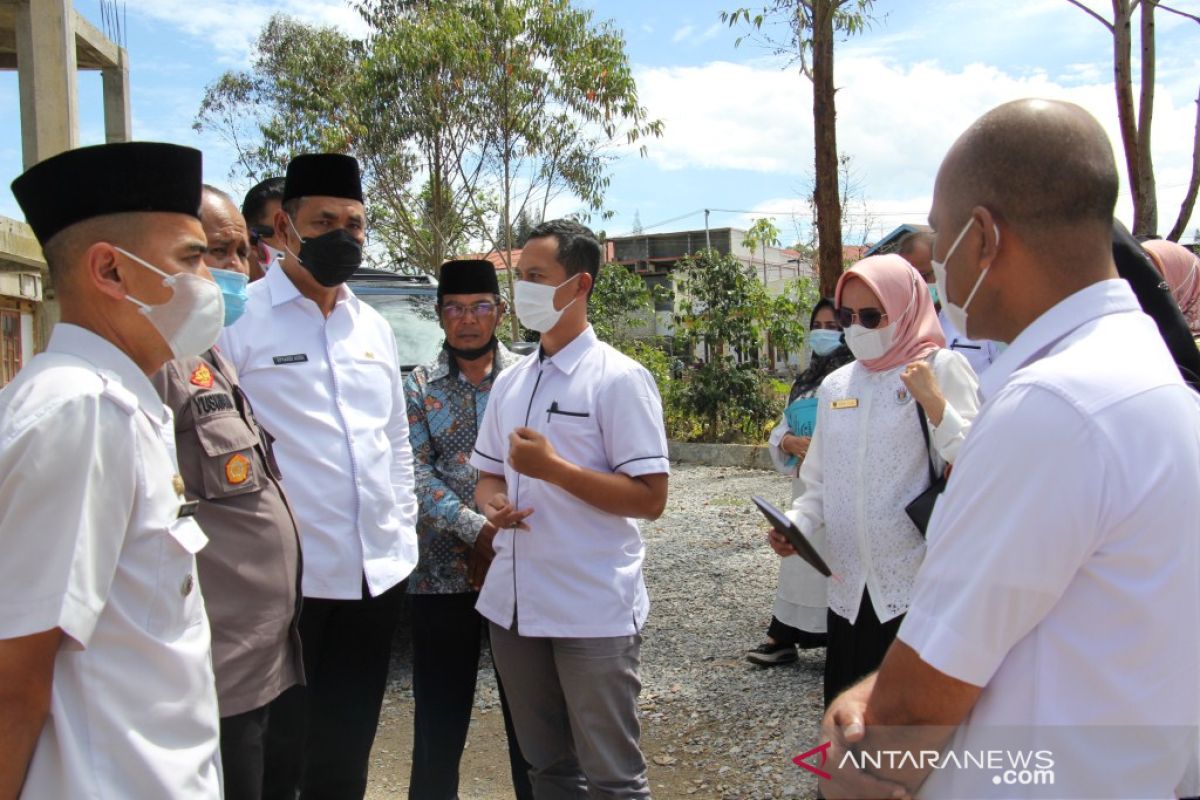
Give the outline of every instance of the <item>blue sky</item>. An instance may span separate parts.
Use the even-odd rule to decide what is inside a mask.
[[[937,167],[949,143],[975,118],[995,104],[1026,95],[1071,99],[1090,109],[1108,129],[1121,164],[1111,80],[1111,39],[1100,24],[1063,0],[877,0],[875,24],[864,34],[839,44],[837,55],[839,149],[850,156],[857,197],[846,211],[850,241],[872,240],[900,223],[923,221]],[[664,138],[650,142],[647,158],[628,154],[615,165],[606,204],[616,216],[596,225],[615,235],[629,232],[635,212],[649,232],[702,227],[704,208],[714,209],[710,224],[746,226],[755,216],[773,216],[788,243],[806,236],[811,213],[801,198],[808,193],[812,172],[811,93],[806,80],[750,41],[735,47],[738,34],[720,22],[720,11],[736,6],[736,0],[576,0],[624,29],[643,104],[666,124]],[[137,0],[128,4],[125,38],[130,55],[135,136],[199,146],[205,153],[207,179],[240,194],[247,186],[227,179],[232,153],[216,136],[197,134],[190,128],[205,87],[226,70],[245,66],[256,32],[276,10],[361,33],[360,22],[342,0],[203,0]],[[1189,173],[1200,60],[1200,25],[1159,12],[1154,144],[1162,233],[1173,224]],[[21,171],[16,73],[0,77],[0,178],[6,184]],[[81,144],[103,140],[99,74],[79,73]],[[76,0],[76,8],[96,24],[100,21],[96,0]],[[0,215],[21,216],[9,193],[0,193]],[[578,203],[565,197],[551,208],[560,214],[576,210]],[[1176,7],[1200,14],[1200,0],[1175,0]],[[1117,213],[1128,220],[1131,207],[1123,196]],[[1199,213],[1190,222],[1186,241],[1200,222]],[[1102,11],[1108,2],[1091,0],[1091,6]]]

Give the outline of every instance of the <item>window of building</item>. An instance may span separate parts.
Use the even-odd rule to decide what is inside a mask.
[[[21,315],[17,310],[0,309],[0,387],[11,381],[22,365]]]

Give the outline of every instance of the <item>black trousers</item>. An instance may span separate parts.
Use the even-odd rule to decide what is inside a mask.
[[[299,796],[302,800],[361,800],[365,794],[370,753],[375,737],[390,664],[391,647],[405,591],[403,583],[374,598],[366,596],[365,582],[363,600],[334,600],[304,597],[299,625],[307,684],[302,691],[284,693],[287,701],[278,721],[295,732],[301,757]]]
[[[297,748],[300,743],[292,732],[282,724],[276,710],[287,705],[291,701],[286,692],[273,702],[253,710],[220,719],[220,746],[223,770],[225,800],[293,800],[298,779],[301,755]],[[294,687],[288,691],[297,691],[303,687]]]
[[[857,619],[852,623],[831,610],[828,611],[827,641],[824,680],[824,700],[826,709],[835,697],[878,668],[896,636],[905,616],[901,615],[885,623],[880,623],[872,605],[868,592],[864,590]]]
[[[467,736],[475,692],[482,636],[487,629],[475,608],[476,592],[444,595],[409,595],[412,612],[413,648],[414,739],[409,800],[457,800],[460,763]],[[510,767],[516,800],[533,800],[533,795],[528,774],[529,766],[520,753],[503,687],[496,674],[507,737]]]
[[[783,623],[773,616],[767,632],[768,637],[781,644],[788,644],[797,646],[802,649],[809,649],[823,647],[827,644],[827,634],[805,631]]]

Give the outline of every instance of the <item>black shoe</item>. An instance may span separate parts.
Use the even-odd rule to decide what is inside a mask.
[[[746,655],[747,660],[761,666],[775,666],[795,662],[798,657],[794,645],[788,644],[767,642],[748,651]]]

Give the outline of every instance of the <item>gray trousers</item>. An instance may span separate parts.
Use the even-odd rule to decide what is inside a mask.
[[[641,687],[639,670],[641,635],[599,638],[563,638],[525,637],[491,623],[492,654],[506,690],[521,751],[531,765],[530,773],[535,800],[579,800],[583,798],[650,798],[646,764],[639,745],[640,730],[636,704]]]

